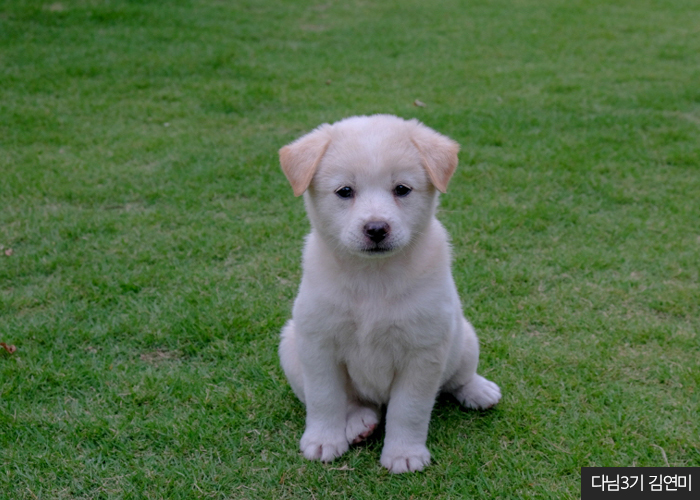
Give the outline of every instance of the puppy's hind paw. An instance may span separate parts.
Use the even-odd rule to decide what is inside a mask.
[[[454,395],[462,405],[468,408],[482,410],[489,409],[498,403],[501,398],[501,392],[499,386],[479,375],[475,374],[473,378],[466,384],[454,391]]]
[[[377,410],[371,407],[357,406],[350,411],[347,416],[346,429],[346,437],[348,442],[352,444],[356,444],[360,443],[369,437],[373,433],[379,422],[379,415]]]

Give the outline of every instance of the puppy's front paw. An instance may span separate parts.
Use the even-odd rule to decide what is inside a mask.
[[[426,447],[422,445],[415,445],[413,446],[407,446],[393,447],[388,450],[386,446],[383,450],[380,461],[383,466],[393,473],[399,473],[421,471],[430,461],[430,454]]]
[[[307,429],[302,436],[300,443],[301,450],[306,458],[312,460],[320,460],[323,462],[329,462],[340,456],[348,450],[348,442],[345,435],[344,429],[339,430],[339,432],[318,432]]]
[[[481,410],[490,408],[497,404],[501,398],[501,392],[499,386],[479,375],[475,374],[471,381],[460,388],[454,393],[461,404],[468,408],[477,409]]]

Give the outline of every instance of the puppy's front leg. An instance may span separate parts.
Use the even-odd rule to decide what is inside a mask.
[[[417,366],[408,366],[397,377],[391,390],[386,419],[386,437],[380,461],[382,465],[394,473],[422,470],[430,461],[430,454],[426,446],[427,435],[432,408],[439,388],[440,371],[439,367],[416,363],[411,363]]]
[[[347,396],[345,388],[345,374],[343,368],[336,362],[334,354],[321,346],[308,342],[300,344],[300,356],[303,366],[304,391],[306,402],[306,428],[299,445],[306,459],[328,462],[340,456],[348,450],[348,444],[345,429],[347,406]]]

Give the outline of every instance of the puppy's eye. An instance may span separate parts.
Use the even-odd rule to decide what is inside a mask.
[[[335,194],[342,198],[352,198],[355,194],[354,190],[350,187],[346,186],[344,186],[335,191]]]
[[[398,185],[394,188],[394,194],[398,197],[404,197],[408,195],[412,190],[411,188],[402,184]]]

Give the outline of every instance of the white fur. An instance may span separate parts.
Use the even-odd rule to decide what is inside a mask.
[[[349,118],[333,125],[324,125],[281,150],[281,164],[296,193],[302,192],[312,227],[304,248],[302,280],[291,319],[283,329],[279,352],[282,365],[294,392],[307,407],[306,429],[301,440],[302,453],[309,459],[331,460],[343,454],[349,445],[365,439],[379,423],[381,406],[387,405],[385,441],[380,463],[394,473],[420,470],[429,463],[430,455],[425,445],[432,406],[439,391],[451,392],[465,407],[483,409],[495,405],[502,397],[497,385],[476,374],[479,350],[476,334],[462,313],[460,301],[451,274],[448,234],[435,217],[439,189],[444,191],[457,163],[457,144],[418,122],[385,115]],[[389,231],[384,240],[375,244],[365,232],[367,222],[388,223]],[[335,192],[345,186],[353,188],[355,197],[342,199]],[[393,192],[397,185],[409,186],[413,191],[402,197]],[[379,247],[384,252],[368,252]]]

